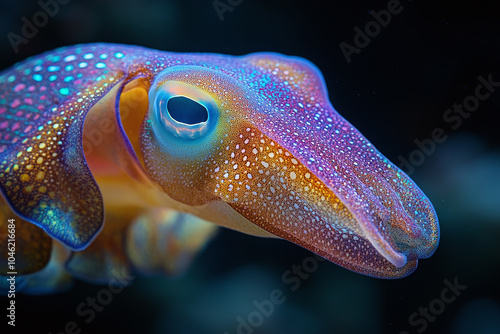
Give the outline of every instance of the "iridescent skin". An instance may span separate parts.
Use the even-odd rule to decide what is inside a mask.
[[[399,278],[414,272],[418,259],[432,256],[439,242],[438,220],[431,203],[413,181],[386,158],[331,106],[321,73],[307,60],[270,53],[258,53],[240,57],[212,54],[177,54],[124,45],[93,44],[62,48],[27,60],[0,73],[0,188],[13,213],[3,208],[4,215],[14,214],[44,230],[47,234],[73,251],[83,251],[84,262],[65,262],[71,273],[91,276],[101,271],[92,265],[102,253],[110,253],[123,264],[142,257],[134,253],[139,247],[132,234],[129,239],[134,246],[112,243],[110,235],[131,233],[133,217],[160,208],[190,213],[208,221],[254,235],[287,239],[353,271],[380,278]],[[162,132],[152,101],[166,85],[172,91],[198,92],[217,106],[215,128],[199,139],[183,140]],[[42,260],[26,268],[26,273],[42,269],[51,254],[46,252]],[[146,265],[146,271],[161,267],[157,259]],[[20,221],[18,229],[27,230],[30,223]],[[157,221],[139,229],[160,228]],[[207,239],[213,234],[200,223]],[[106,211],[106,227],[93,244],[103,225]],[[108,225],[115,230],[106,237]]]

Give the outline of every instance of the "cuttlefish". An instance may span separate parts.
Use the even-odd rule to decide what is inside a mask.
[[[61,48],[26,60],[0,73],[0,186],[3,197],[0,203],[0,271],[7,276],[9,261],[8,248],[14,246],[8,223],[11,218],[15,229],[15,270],[27,287],[42,289],[67,282],[68,274],[97,281],[107,279],[115,269],[176,273],[183,270],[194,254],[212,238],[218,225],[256,236],[286,239],[352,271],[379,278],[405,277],[416,269],[418,259],[431,257],[439,242],[438,219],[430,201],[409,177],[380,153],[359,131],[338,114],[330,102],[322,75],[314,65],[305,59],[273,53],[257,53],[241,56],[197,53],[181,54],[115,44],[89,44]]]

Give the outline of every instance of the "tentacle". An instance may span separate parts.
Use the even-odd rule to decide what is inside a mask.
[[[41,229],[17,216],[0,196],[0,275],[7,275],[7,272],[15,272],[19,275],[27,275],[38,271],[45,267],[49,261],[52,248],[52,239]],[[14,265],[10,268],[8,260],[10,256],[9,248],[13,251]],[[8,223],[10,219],[12,224]]]
[[[71,251],[54,239],[50,261],[46,267],[40,271],[28,276],[22,278],[26,279],[26,283],[20,291],[25,294],[34,295],[41,295],[64,292],[70,289],[73,285],[73,280],[70,274],[65,270],[64,265],[70,255]]]
[[[217,226],[189,214],[181,213],[171,210],[166,209],[162,210],[154,210],[140,216],[135,221],[129,228],[127,232],[127,253],[135,268],[144,273],[150,274],[157,273],[164,273],[168,275],[178,275],[184,273],[193,260],[194,256],[214,237]]]
[[[127,65],[125,60],[126,48],[101,47],[97,45],[63,48],[36,58],[27,60],[0,74],[0,86],[12,88],[0,90],[0,125],[2,129],[0,141],[0,189],[17,214],[45,230],[48,234],[74,249],[82,249],[95,237],[102,225],[103,213],[102,197],[86,163],[81,143],[84,120],[89,109],[122,79]]]

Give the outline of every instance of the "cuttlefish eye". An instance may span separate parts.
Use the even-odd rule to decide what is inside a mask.
[[[161,131],[165,135],[165,131],[173,136],[182,140],[194,140],[206,136],[211,133],[216,126],[218,119],[218,109],[216,103],[210,95],[196,87],[179,81],[171,80],[154,85],[150,93],[154,97],[150,99],[152,105],[151,110],[153,110],[159,126],[157,130]]]

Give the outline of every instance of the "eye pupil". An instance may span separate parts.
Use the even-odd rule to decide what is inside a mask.
[[[167,110],[172,119],[178,122],[191,125],[200,123],[207,122],[208,118],[208,111],[206,107],[195,101],[186,97],[182,96],[174,96],[168,100],[167,105]]]
[[[181,140],[186,142],[201,139],[197,143],[213,138],[210,135],[217,126],[219,118],[219,112],[217,103],[210,94],[199,88],[179,81],[171,80],[163,81],[161,73],[156,79],[150,89],[149,96],[149,109],[151,112],[151,120],[153,124],[155,134],[160,138],[167,140],[174,140],[171,136],[177,137],[176,141]],[[163,72],[167,74],[171,72]]]

